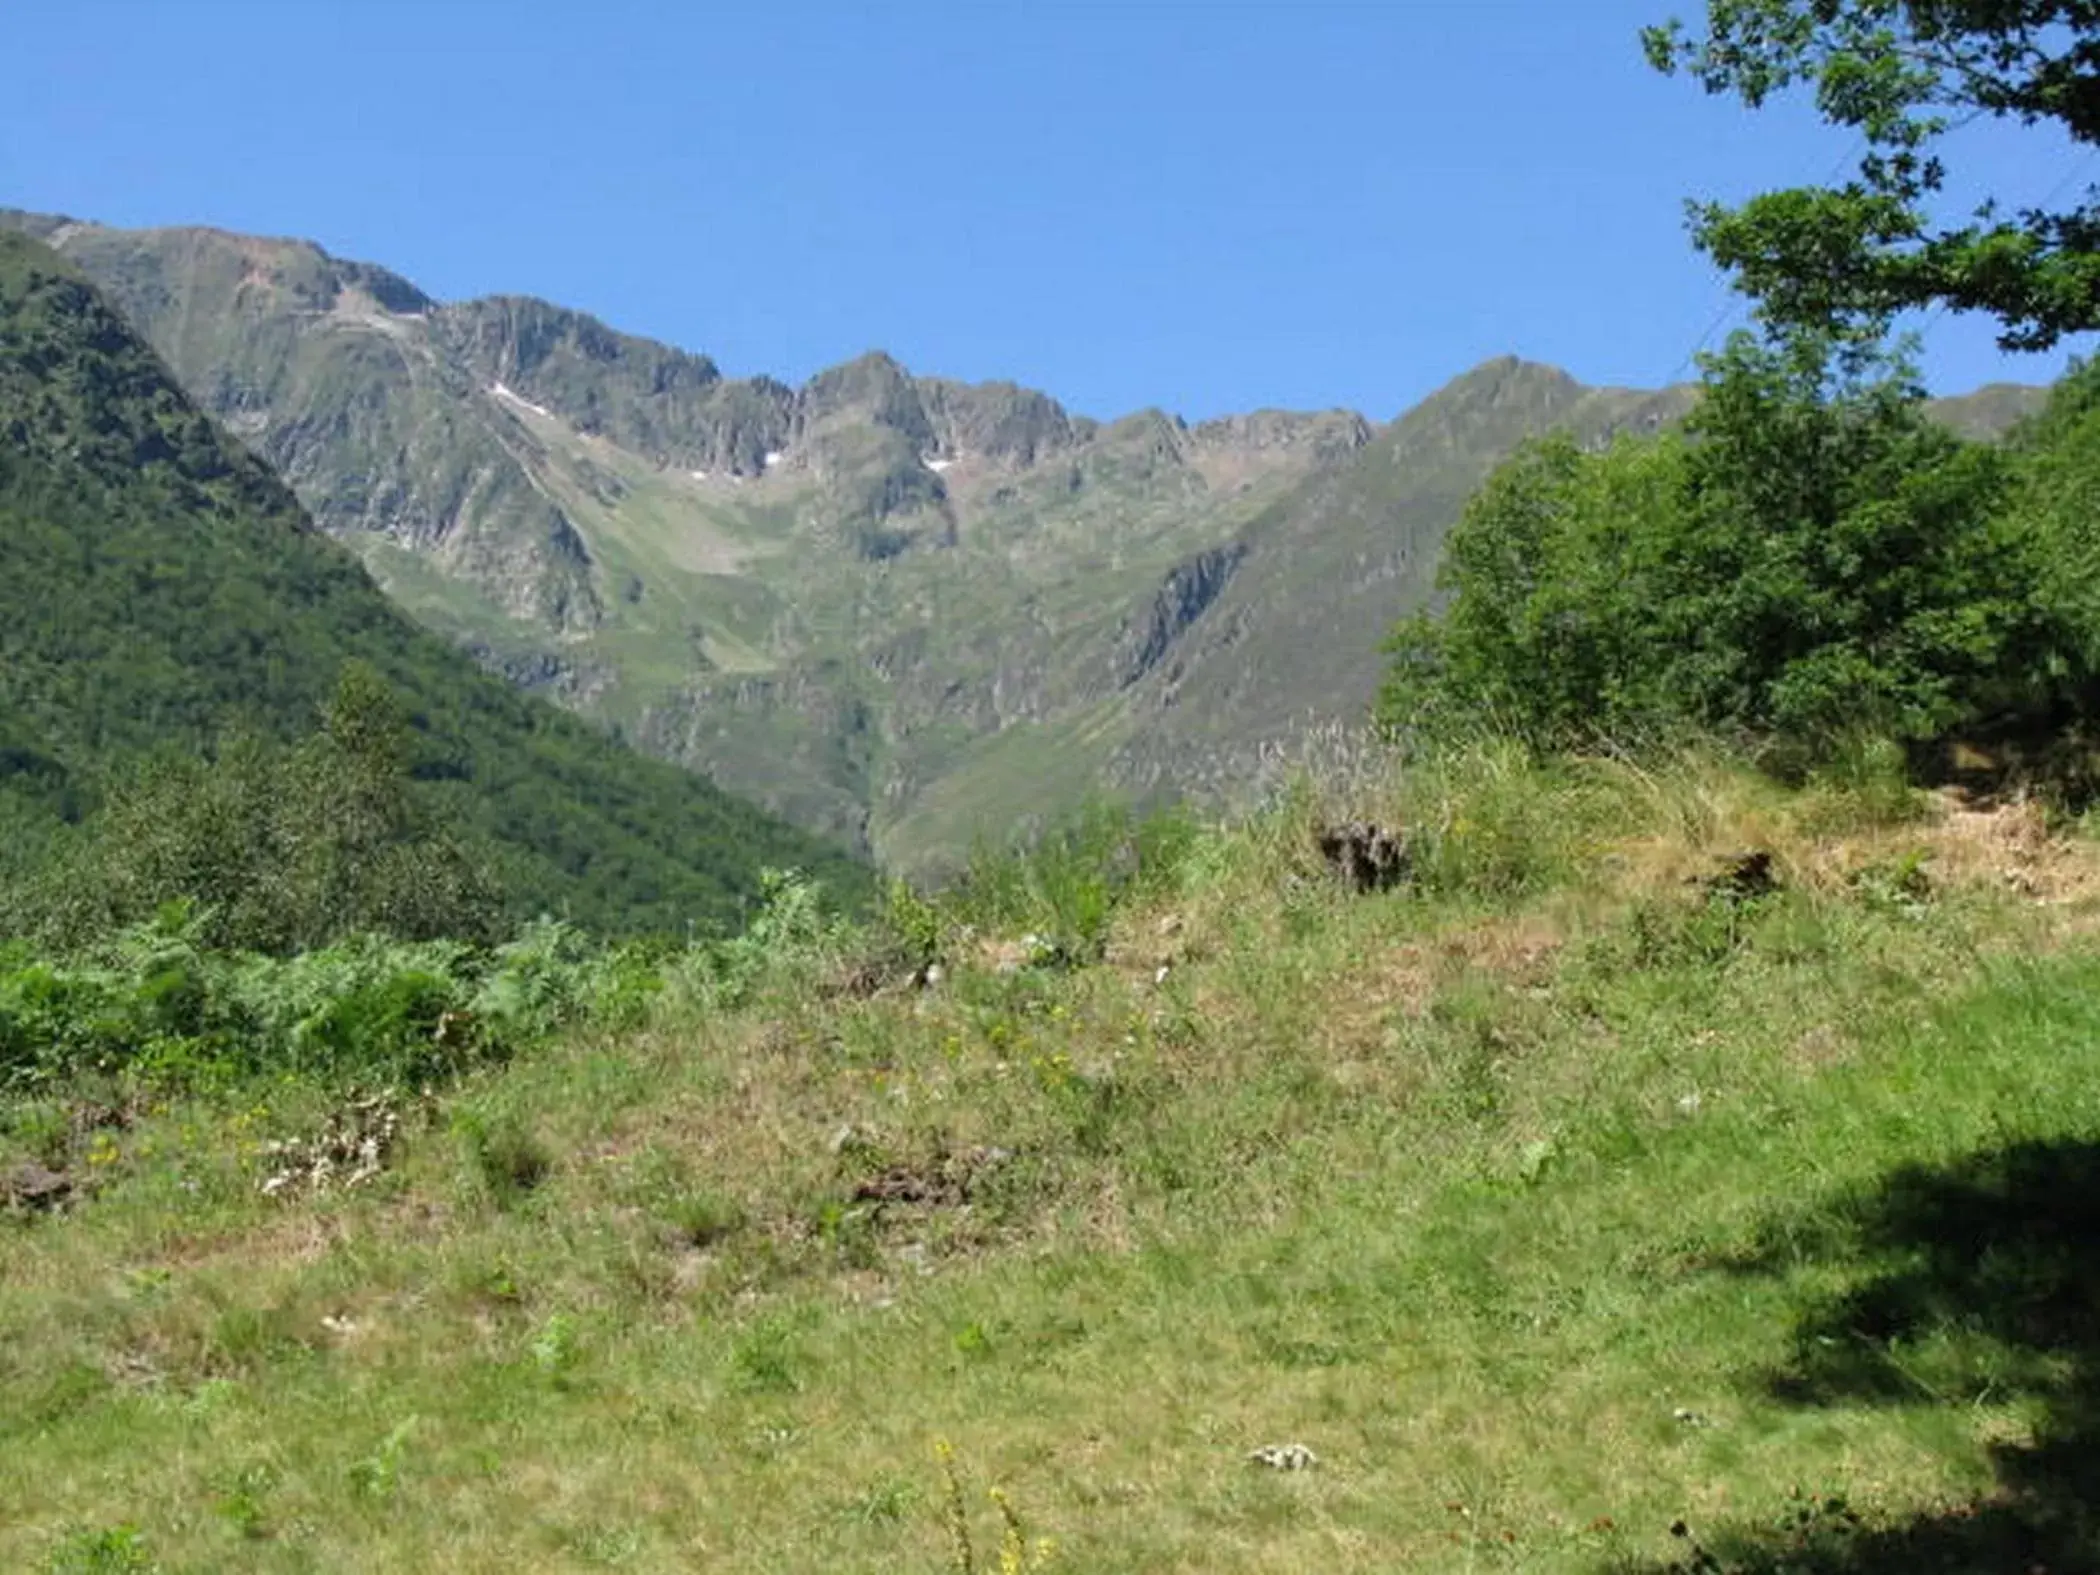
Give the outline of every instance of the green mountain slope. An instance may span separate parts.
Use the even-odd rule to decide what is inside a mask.
[[[64,220],[0,214],[45,235],[109,292],[193,393],[290,481],[323,529],[351,546],[396,601],[491,668],[782,814],[912,869],[951,859],[974,835],[1055,813],[1093,789],[1170,793],[1238,779],[1261,746],[1310,723],[1361,716],[1378,682],[1380,634],[1428,594],[1439,542],[1468,490],[1513,443],[1560,423],[1590,434],[1680,414],[1687,395],[1586,389],[1550,367],[1490,362],[1384,428],[1348,412],[1266,412],[1193,426],[1154,410],[1099,424],[1030,389],[918,377],[879,353],[827,370],[796,390],[767,378],[729,379],[708,359],[618,333],[586,315],[521,297],[441,304],[385,269],[334,258],[309,244],[194,229],[122,231]],[[2001,426],[2023,407],[2024,390],[1992,390],[1955,414],[1979,427]]]
[[[290,491],[181,393],[154,355],[74,267],[34,240],[0,231],[0,789],[51,818],[79,809],[108,768],[157,745],[203,746],[234,721],[288,736],[310,728],[345,659],[363,659],[400,691],[419,729],[418,768],[506,853],[521,906],[554,909],[606,928],[672,927],[735,916],[763,864],[800,865],[854,890],[865,878],[841,853],[678,770],[631,754],[575,719],[484,674],[391,606],[352,556],[315,529]]]
[[[1377,686],[1382,638],[1398,610],[1419,606],[1431,595],[1442,539],[1469,494],[1499,458],[1528,436],[1561,426],[1593,439],[1678,418],[1690,405],[1688,388],[1656,393],[1588,389],[1555,369],[1506,357],[1459,378],[1338,462],[1321,468],[1254,518],[1212,561],[1231,569],[1164,658],[1141,674],[1080,739],[1059,745],[1092,756],[1092,770],[1134,792],[1226,790],[1258,770],[1261,751],[1327,721],[1362,717]],[[969,815],[969,806],[938,804],[936,814]],[[1024,749],[1023,740],[1009,736],[999,748]]]

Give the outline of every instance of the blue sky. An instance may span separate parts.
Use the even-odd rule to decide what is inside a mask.
[[[428,0],[17,0],[0,64],[0,202],[127,225],[193,222],[314,238],[337,253],[387,263],[438,296],[535,293],[717,358],[727,372],[799,378],[873,346],[921,371],[1028,383],[1096,416],[1157,404],[1196,417],[1261,406],[1350,406],[1385,419],[1482,358],[1509,352],[1558,363],[1588,381],[1654,384],[1679,375],[1730,297],[1683,237],[1682,199],[1826,178],[1851,145],[1796,105],[1752,115],[1646,69],[1636,30],[1699,0],[1390,0],[1387,4],[1069,3],[826,5]],[[1976,127],[1954,146],[1963,176],[2016,202],[2099,175],[2043,135]],[[2054,375],[2064,357],[2000,358],[1986,326],[1943,318],[1929,327],[1926,372],[1938,390]]]

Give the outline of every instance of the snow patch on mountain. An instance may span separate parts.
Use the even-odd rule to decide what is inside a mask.
[[[531,412],[545,419],[555,419],[552,412],[545,407],[526,399],[509,388],[499,380],[490,385],[489,393],[507,403]]]

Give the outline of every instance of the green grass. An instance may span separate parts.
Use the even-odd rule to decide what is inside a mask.
[[[1492,751],[1396,781],[1364,775],[1346,804],[1308,788],[1236,829],[1195,833],[1110,891],[1101,961],[1015,958],[1012,941],[1096,900],[1084,862],[1061,855],[894,914],[892,944],[794,925],[753,936],[746,968],[665,985],[641,1027],[583,1029],[405,1102],[405,1137],[383,1175],[363,1189],[261,1198],[268,1139],[310,1131],[343,1096],[319,1084],[255,1082],[209,1100],[112,1085],[12,1109],[0,1174],[33,1151],[80,1179],[70,1212],[0,1217],[0,1565],[35,1570],[955,1569],[958,1501],[981,1569],[998,1567],[997,1484],[1057,1570],[1295,1571],[1657,1568],[1698,1548],[1734,1567],[1851,1569],[2000,1568],[2017,1548],[2073,1569],[2100,1555],[2079,1475],[2093,1449],[2100,1080],[2091,1074],[2100,974],[2088,941],[2100,856],[2017,809],[1974,816],[1829,784],[1795,795],[1713,765],[1536,767]],[[1308,825],[1344,807],[1416,827],[1417,887],[1358,898],[1322,877]],[[1746,846],[1772,849],[1781,889],[1740,903],[1687,884]],[[1272,1473],[1245,1457],[1281,1441],[1310,1446],[1316,1469]],[[896,941],[946,967],[932,990],[909,986]],[[129,1109],[129,1126],[89,1125],[88,1102]]]

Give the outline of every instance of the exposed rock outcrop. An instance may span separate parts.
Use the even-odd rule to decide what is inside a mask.
[[[1160,663],[1179,636],[1211,607],[1245,557],[1247,548],[1239,542],[1201,552],[1171,568],[1141,614],[1126,622],[1124,634],[1116,645],[1120,684],[1125,687],[1137,682]]]

